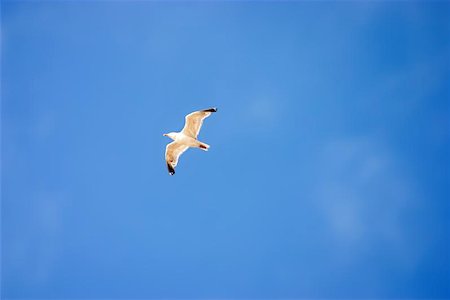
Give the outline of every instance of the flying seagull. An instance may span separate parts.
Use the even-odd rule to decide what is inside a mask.
[[[185,125],[181,132],[171,132],[163,135],[172,139],[173,141],[166,146],[165,157],[170,176],[175,174],[175,168],[178,162],[179,157],[190,147],[197,148],[207,151],[210,147],[209,145],[199,141],[197,138],[205,118],[209,117],[212,113],[217,111],[217,108],[210,108],[204,110],[196,111],[189,114],[185,117]]]

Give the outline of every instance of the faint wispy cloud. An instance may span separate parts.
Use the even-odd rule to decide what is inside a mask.
[[[334,237],[337,247],[336,251],[342,256],[343,260],[350,263],[356,261],[375,243],[381,245],[385,248],[385,255],[389,256],[399,263],[399,267],[408,268],[416,266],[425,245],[417,245],[417,237],[412,236],[408,221],[408,215],[418,213],[421,199],[416,190],[412,179],[398,157],[376,138],[343,138],[329,141],[317,160],[319,168],[317,183],[314,189],[318,208],[322,213],[326,225]]]
[[[3,249],[3,253],[6,263],[3,270],[6,270],[9,279],[19,276],[23,282],[34,286],[38,286],[44,284],[50,280],[57,264],[61,249],[60,245],[61,237],[63,233],[63,217],[64,209],[68,203],[63,195],[59,193],[49,192],[37,192],[31,201],[32,209],[32,214],[28,215],[23,215],[16,219],[7,229],[7,235],[4,241],[6,242]]]

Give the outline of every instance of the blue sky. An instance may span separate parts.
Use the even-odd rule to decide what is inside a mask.
[[[446,1],[422,2],[403,1],[337,2],[240,2],[2,1],[1,91],[2,165],[2,299],[27,298],[41,299],[149,298],[450,298],[449,146],[450,4]],[[174,177],[168,176],[164,160],[165,145],[170,141],[161,134],[181,129],[186,113],[216,105],[219,111],[207,120],[199,138],[212,146],[208,153],[193,149],[183,154]]]

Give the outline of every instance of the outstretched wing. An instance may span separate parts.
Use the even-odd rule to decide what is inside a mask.
[[[211,115],[211,113],[215,112],[218,110],[215,108],[209,108],[211,109],[207,109],[190,113],[190,114],[185,117],[185,125],[182,131],[182,133],[186,135],[196,139],[199,133],[202,126],[203,122],[204,119]]]
[[[189,148],[185,145],[174,141],[174,142],[169,143],[166,147],[166,149],[165,156],[168,169],[170,175],[174,175],[175,173],[175,168],[178,162],[179,156]]]

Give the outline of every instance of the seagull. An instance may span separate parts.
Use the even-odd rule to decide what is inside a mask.
[[[207,152],[210,146],[208,144],[198,141],[197,137],[203,124],[203,120],[208,117],[213,113],[217,111],[217,108],[211,108],[193,112],[185,116],[185,125],[181,132],[171,132],[163,135],[172,139],[173,141],[166,146],[165,157],[170,176],[175,174],[175,168],[178,162],[179,157],[189,148],[198,148]]]

